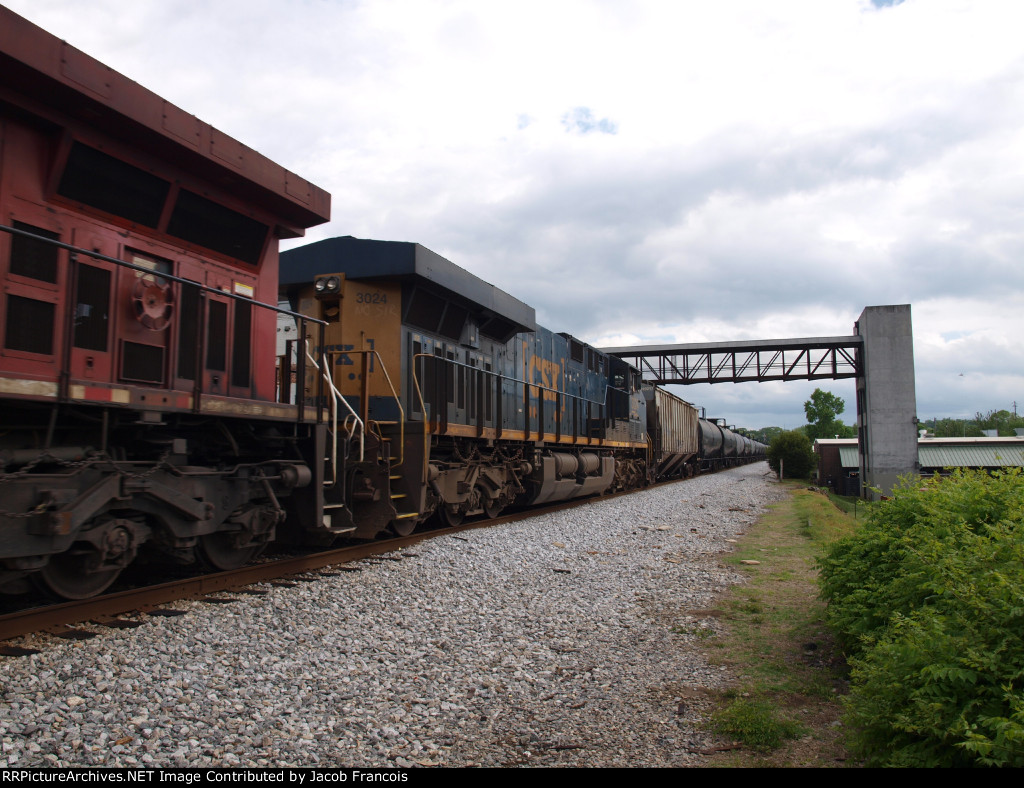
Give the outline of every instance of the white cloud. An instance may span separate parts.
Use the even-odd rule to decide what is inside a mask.
[[[333,193],[333,220],[307,237],[345,235],[420,242],[536,307],[542,322],[596,342],[611,344],[845,334],[867,304],[913,303],[920,416],[963,415],[1024,400],[1024,359],[1020,355],[1024,192],[1024,6],[1016,1],[910,0],[882,8],[869,0],[731,0],[717,3],[599,0],[476,2],[469,0],[376,0],[372,2],[135,0],[6,0],[12,9]],[[797,425],[812,385],[746,385],[687,390],[730,420]],[[851,383],[835,388],[853,411]]]

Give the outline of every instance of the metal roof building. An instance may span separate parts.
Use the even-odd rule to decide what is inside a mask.
[[[1024,437],[943,438],[921,437],[918,441],[918,464],[921,474],[930,475],[951,468],[971,468],[992,470],[1005,467],[1024,467]],[[815,441],[814,449],[818,456],[818,484],[830,487],[840,494],[853,495],[860,494],[858,439],[820,439]]]
[[[922,472],[930,472],[952,467],[991,468],[1008,467],[1024,467],[1024,439],[1019,438],[923,438],[919,440],[918,449],[919,462]]]

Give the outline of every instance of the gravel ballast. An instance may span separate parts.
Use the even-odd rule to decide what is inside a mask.
[[[729,672],[704,660],[702,630],[721,626],[708,610],[716,596],[741,577],[719,561],[746,527],[783,494],[760,463],[508,525],[431,540],[409,550],[401,560],[366,560],[360,569],[289,587],[268,586],[264,596],[241,596],[231,605],[178,604],[186,616],[148,619],[139,629],[105,631],[86,642],[33,637],[40,655],[0,659],[0,767],[85,766],[158,767],[215,766],[682,766],[697,764],[714,740],[702,727],[703,695],[730,682]]]

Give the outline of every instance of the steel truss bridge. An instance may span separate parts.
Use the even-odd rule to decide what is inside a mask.
[[[620,357],[640,370],[644,379],[659,384],[687,384],[733,382],[753,382],[857,378],[861,371],[861,353],[864,343],[861,335],[810,338],[601,348],[602,352]]]
[[[918,471],[916,402],[911,305],[866,306],[855,324],[855,334],[847,336],[603,348],[604,352],[622,359],[640,370],[643,379],[659,384],[732,383],[855,378],[857,393],[858,443],[862,489],[872,497],[890,493],[902,475]]]

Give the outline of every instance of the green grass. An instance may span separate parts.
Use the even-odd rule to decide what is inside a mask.
[[[806,728],[795,721],[782,717],[770,701],[764,700],[751,700],[743,698],[734,701],[712,716],[712,728],[718,734],[738,741],[758,752],[777,749],[787,740],[801,736],[806,732]]]
[[[832,503],[831,497],[809,490],[803,482],[786,483],[791,497],[772,507],[772,512],[750,527],[733,554],[724,559],[746,575],[746,582],[733,588],[718,602],[716,614],[726,630],[706,645],[711,663],[727,665],[740,681],[720,698],[721,706],[710,725],[717,733],[743,743],[746,749],[712,758],[710,765],[834,765],[840,747],[834,721],[840,717],[839,691],[844,685],[845,666],[833,650],[833,643],[824,623],[824,604],[818,597],[816,560],[826,545],[857,528],[854,519]],[[799,746],[799,754],[789,755],[786,749]],[[754,566],[740,563],[746,559],[760,562]],[[812,753],[820,742],[820,757]],[[789,744],[795,738],[802,742]]]

